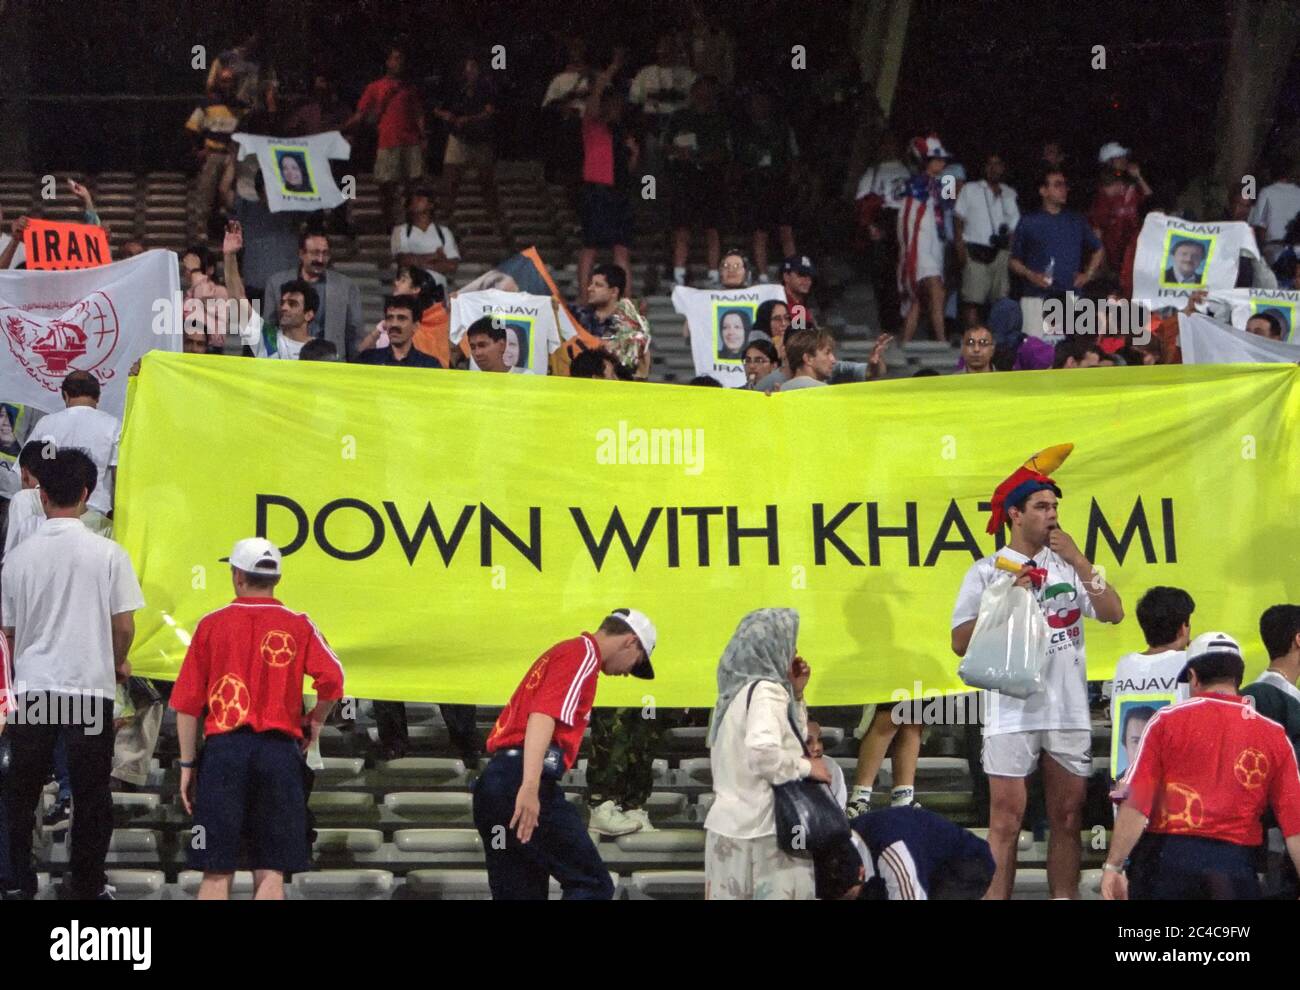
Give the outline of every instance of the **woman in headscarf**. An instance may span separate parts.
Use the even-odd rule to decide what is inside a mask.
[[[792,609],[766,608],[750,612],[740,622],[722,656],[717,671],[718,697],[708,733],[715,800],[706,818],[706,899],[813,899],[815,887],[812,859],[797,858],[782,851],[776,838],[774,785],[806,778],[829,782],[827,770],[805,758],[802,740],[806,734],[807,715],[802,695],[811,671],[796,651],[798,612]]]

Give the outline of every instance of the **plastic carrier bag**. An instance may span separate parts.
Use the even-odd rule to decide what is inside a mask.
[[[972,687],[991,690],[1019,699],[1026,699],[1043,688],[1043,670],[1051,631],[1034,596],[1024,587],[1014,587],[1014,576],[1000,573],[983,593],[975,626],[965,655],[957,673],[963,682]]]

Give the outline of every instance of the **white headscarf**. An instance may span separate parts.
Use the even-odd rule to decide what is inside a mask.
[[[797,721],[797,703],[789,684],[789,669],[795,654],[799,620],[798,611],[787,608],[762,608],[749,613],[741,619],[720,660],[717,672],[718,700],[711,718],[707,740],[710,747],[714,744],[722,720],[732,701],[753,682],[763,680],[776,682],[790,691],[790,719]]]

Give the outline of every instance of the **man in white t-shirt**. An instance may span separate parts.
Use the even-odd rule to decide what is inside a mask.
[[[90,372],[78,370],[68,374],[61,384],[61,394],[66,408],[42,418],[32,438],[45,442],[52,442],[57,449],[80,448],[89,455],[97,469],[96,483],[87,503],[83,523],[93,532],[111,538],[112,532],[111,517],[121,423],[116,417],[97,408],[100,396],[100,383]]]
[[[1091,738],[1082,618],[1086,617],[1117,624],[1124,615],[1119,595],[1098,574],[1057,520],[1059,486],[1044,473],[1069,455],[1068,447],[1041,452],[1005,480],[994,493],[989,533],[998,533],[1004,520],[1011,522],[1010,544],[973,564],[962,582],[952,618],[952,648],[959,657],[966,653],[979,611],[981,596],[997,575],[997,558],[1022,567],[1014,584],[1034,591],[1051,632],[1044,668],[1044,689],[1024,700],[988,692],[982,763],[990,785],[990,823],[988,840],[998,867],[987,897],[991,899],[1009,898],[1014,882],[1017,842],[1026,806],[1026,777],[1041,766],[1050,828],[1048,878],[1052,898],[1077,898],[1081,853],[1079,838],[1087,780],[1091,773]]]
[[[1020,217],[1015,190],[1003,183],[1005,165],[1000,155],[993,153],[986,157],[983,169],[984,179],[962,185],[954,210],[955,244],[958,262],[962,269],[961,296],[963,325],[968,329],[978,325],[982,308],[1009,295],[1010,286],[1008,270],[1010,239]]]
[[[1158,709],[1188,698],[1187,682],[1178,683],[1178,678],[1186,664],[1186,651],[1190,638],[1190,619],[1195,606],[1192,597],[1183,589],[1157,586],[1148,590],[1137,603],[1136,615],[1148,647],[1145,651],[1127,654],[1118,661],[1111,689],[1111,718],[1112,722],[1111,771],[1113,779],[1120,781],[1135,757],[1143,729]]]
[[[1300,212],[1300,186],[1291,180],[1293,173],[1288,162],[1280,160],[1272,168],[1276,180],[1262,189],[1248,217],[1248,222],[1255,232],[1258,243],[1270,266],[1284,248],[1286,227]]]
[[[281,288],[278,312],[278,325],[257,320],[251,321],[244,337],[254,357],[287,360],[298,360],[304,346],[312,340],[311,323],[319,305],[319,297],[315,287],[303,280],[294,280],[285,283]]]
[[[454,275],[460,263],[460,256],[455,238],[450,228],[436,223],[433,216],[433,196],[427,189],[420,188],[411,192],[406,200],[407,221],[394,227],[391,234],[390,249],[395,264],[424,268],[445,292],[448,287],[448,277]]]
[[[94,493],[98,468],[84,451],[65,447],[43,462],[40,493],[47,520],[6,560],[0,588],[0,622],[14,658],[14,710],[5,729],[11,744],[11,768],[5,779],[3,796],[10,836],[11,874],[5,898],[31,899],[37,886],[31,858],[34,816],[59,740],[66,746],[75,812],[72,824],[67,891],[75,899],[113,899],[103,868],[113,828],[110,786],[114,741],[113,720],[116,685],[130,675],[128,655],[134,635],[133,613],[145,604],[128,555],[120,546],[91,532],[81,521],[88,500]]]

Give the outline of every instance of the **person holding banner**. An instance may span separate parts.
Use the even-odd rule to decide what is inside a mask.
[[[1123,618],[1123,605],[1115,589],[1102,578],[1058,522],[1057,509],[1061,489],[1047,473],[1068,458],[1072,445],[1064,444],[1037,453],[998,486],[990,501],[992,514],[986,532],[995,534],[1006,521],[1011,525],[1011,540],[1004,548],[974,564],[964,577],[952,617],[952,650],[960,657],[966,653],[978,616],[981,597],[1001,566],[1019,568],[1016,585],[1034,589],[1052,635],[1042,666],[1048,687],[1024,700],[989,691],[982,761],[990,786],[989,842],[998,868],[988,894],[991,899],[1008,899],[1014,883],[1017,842],[1027,803],[1027,779],[1037,766],[1042,770],[1050,832],[1047,869],[1052,897],[1077,898],[1081,852],[1079,840],[1087,780],[1092,773],[1090,722],[1082,620],[1086,617],[1116,624]]]
[[[611,900],[614,886],[577,810],[566,799],[558,783],[574,763],[596,697],[599,674],[654,679],[651,657],[657,640],[654,624],[642,612],[626,608],[612,611],[595,631],[553,645],[533,663],[504,708],[485,744],[492,758],[473,786],[473,819],[482,838],[493,900],[546,900],[551,876],[561,884],[564,900]]]
[[[73,371],[64,378],[61,388],[65,409],[42,418],[34,438],[46,443],[53,443],[56,449],[80,448],[90,456],[96,467],[97,477],[94,489],[88,497],[82,521],[90,531],[111,539],[113,500],[118,450],[122,424],[116,417],[98,408],[101,390],[99,381],[88,371]]]

